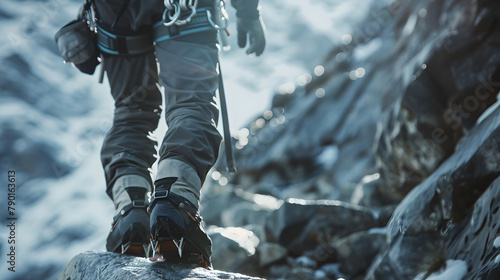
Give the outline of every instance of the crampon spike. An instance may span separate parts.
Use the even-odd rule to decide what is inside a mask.
[[[172,240],[172,241],[177,248],[179,256],[179,258],[182,258],[182,250],[184,239],[182,236],[180,240],[179,239],[179,244],[174,240]]]
[[[126,253],[130,246],[130,243],[126,243],[128,244],[122,244],[121,247],[121,254],[122,254]]]

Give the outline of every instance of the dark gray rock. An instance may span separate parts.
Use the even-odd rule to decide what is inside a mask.
[[[274,243],[263,242],[258,245],[257,250],[258,255],[259,259],[259,263],[260,267],[264,267],[269,265],[275,262],[279,261],[283,259],[287,256],[287,249],[282,246],[278,244]]]
[[[317,268],[318,264],[316,263],[318,262],[313,259],[307,256],[301,256],[296,259],[295,259],[293,263],[294,267],[301,267],[313,269],[313,270]]]
[[[251,231],[239,227],[225,228],[211,227],[207,232],[212,240],[213,244],[212,262],[214,268],[226,271],[232,271],[249,274],[255,274],[259,273],[258,264],[258,258],[256,254],[256,249],[260,242],[259,238]]]
[[[446,151],[434,141],[431,134],[436,127],[443,127],[443,122],[427,116],[441,116],[444,109],[437,106],[423,106],[419,104],[428,104],[422,100],[429,100],[429,104],[440,104],[440,102],[431,99],[437,96],[429,89],[421,89],[410,91],[413,87],[420,86],[417,81],[408,87],[409,92],[405,94],[401,103],[397,103],[392,109],[388,111],[381,121],[382,125],[377,141],[376,154],[377,164],[379,168],[383,187],[378,190],[382,193],[377,197],[387,197],[399,202],[415,186],[430,175],[443,160],[451,154],[450,148],[455,147],[456,139],[443,144],[449,149]],[[413,92],[422,93],[417,100],[412,99]],[[411,101],[404,105],[407,97]],[[452,134],[443,130],[443,134]],[[419,108],[422,113],[415,109]]]
[[[376,173],[364,176],[354,189],[350,198],[350,202],[353,204],[371,208],[383,208],[389,205],[397,205],[400,201],[392,195],[388,196],[384,193],[385,189],[384,185],[386,182],[380,178],[380,173]]]
[[[311,279],[315,279],[315,272],[313,269],[305,267],[295,267],[286,272],[284,279],[289,280],[294,280]]]
[[[336,256],[341,262],[340,270],[350,279],[357,276],[362,276],[380,250],[386,245],[386,231],[382,228],[377,230],[373,230],[362,232],[357,232],[330,244],[335,252]]]
[[[382,180],[384,196],[392,197],[400,201],[411,189],[426,178],[447,158],[454,152],[454,148],[463,135],[473,127],[478,119],[496,100],[496,96],[500,88],[500,54],[496,36],[500,31],[495,19],[500,15],[493,1],[482,1],[474,4],[470,3],[470,8],[466,9],[467,5],[456,5],[459,1],[454,1],[455,10],[448,10],[439,16],[444,20],[451,20],[454,13],[464,14],[473,9],[478,12],[449,23],[457,32],[451,32],[444,37],[423,65],[422,69],[415,74],[414,79],[407,87],[402,95],[383,116],[377,138],[376,157]],[[426,14],[430,9],[443,8],[439,4],[427,2]]]
[[[388,241],[391,245],[379,255],[370,269],[367,279],[411,279],[417,275],[419,271],[434,270],[444,265],[446,258],[446,248],[443,233],[450,224],[456,223],[464,219],[470,211],[476,201],[490,185],[500,174],[500,109],[496,109],[490,116],[477,126],[473,128],[460,144],[455,153],[442,164],[435,172],[408,194],[395,211],[388,226]]]
[[[277,210],[270,215],[266,223],[267,239],[271,242],[275,242],[285,246],[292,255],[299,255],[308,250],[314,250],[318,246],[333,239],[340,238],[357,231],[366,230],[377,226],[377,220],[374,213],[367,208],[357,206],[343,202],[330,200],[310,201],[296,199],[287,201]]]
[[[211,180],[207,178],[208,183],[206,183],[202,189],[201,203],[200,210],[202,216],[206,223],[211,225],[222,226],[221,216],[222,212],[221,205],[232,205],[236,203],[241,202],[241,198],[235,197],[233,187],[232,185],[227,186],[223,186],[219,185],[216,181],[208,181]]]
[[[270,267],[268,272],[267,273],[267,274],[269,278],[267,279],[282,279],[291,269],[292,268],[288,265],[284,264],[275,264]]]
[[[250,224],[263,224],[265,218],[271,211],[263,209],[257,205],[253,203],[249,202],[242,202],[233,205],[221,213],[221,218],[222,226],[226,227],[243,226]]]
[[[202,189],[203,193],[201,204],[201,213],[207,223],[213,225],[224,227],[243,227],[249,225],[264,225],[267,216],[274,210],[278,208],[283,202],[275,197],[259,194],[251,193],[238,188],[234,188],[234,186],[220,186],[217,184],[208,184]],[[227,207],[221,208],[221,204]]]
[[[340,273],[340,264],[336,263],[330,263],[322,266],[321,266],[319,270],[324,272],[327,275],[328,279],[338,279],[340,278],[347,279],[347,275],[346,277],[341,271]]]
[[[194,280],[203,279],[261,279],[247,276],[241,274],[226,272],[218,270],[209,270],[202,268],[194,268],[184,265],[174,264],[163,262],[152,262],[147,259],[106,252],[85,252],[74,257],[66,266],[56,280],[104,279],[142,280],[153,279],[164,279],[173,280],[190,279]]]
[[[500,279],[500,242],[500,177],[494,181],[494,182],[475,204],[472,212],[459,223],[452,224],[444,231],[447,243],[447,258],[465,260],[468,265],[468,272],[464,279]]]

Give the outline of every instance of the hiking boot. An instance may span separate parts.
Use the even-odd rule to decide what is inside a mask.
[[[202,219],[196,206],[186,199],[180,196],[170,192],[171,186],[177,181],[177,177],[170,177],[159,180],[155,183],[156,188],[148,209],[150,216],[150,228],[151,238],[155,253],[164,260],[175,263],[191,264],[209,269],[212,269],[211,260],[212,243],[202,226]]]
[[[146,205],[134,204],[136,205],[130,205],[122,210],[123,215],[118,215],[113,218],[112,227],[107,239],[106,246],[107,251],[148,258],[151,254],[150,249],[149,226],[149,216],[146,210]]]
[[[133,174],[132,176],[124,176],[119,178],[113,187],[113,199],[115,206],[115,213],[112,224],[111,230],[107,238],[106,247],[107,251],[119,253],[149,258],[151,254],[149,227],[149,215],[147,212],[147,197],[150,187],[145,187],[141,185],[149,186],[146,180]],[[130,186],[135,184],[140,186]]]

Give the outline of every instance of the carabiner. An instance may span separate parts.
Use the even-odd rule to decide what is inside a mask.
[[[186,11],[188,9],[186,0],[179,0],[179,5],[181,9],[181,11]]]
[[[174,15],[171,15],[170,13],[171,9],[165,9],[162,18],[164,22],[163,24],[166,26],[170,26],[177,22],[181,13],[181,11],[179,6],[177,3],[173,5],[174,9]],[[170,21],[167,22],[167,15],[170,20]]]
[[[173,1],[176,1],[174,0],[164,0],[164,4],[167,10],[173,10],[175,9]]]
[[[215,18],[219,20],[217,20],[217,25],[212,19],[212,15],[210,11],[211,10],[206,10],[207,16],[207,18],[211,26],[216,30],[225,30],[229,26],[229,22],[227,18],[223,16]],[[220,24],[224,24],[222,26],[218,25]]]
[[[183,25],[189,22],[190,22],[194,15],[196,15],[196,8],[194,6],[190,5],[189,4],[189,8],[191,8],[191,13],[188,17],[184,19],[180,19],[178,18],[175,23],[177,25]]]

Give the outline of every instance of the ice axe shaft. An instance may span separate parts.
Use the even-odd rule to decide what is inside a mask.
[[[218,63],[219,81],[219,96],[221,108],[222,121],[223,125],[224,142],[226,155],[227,168],[230,173],[236,172],[234,157],[232,149],[232,144],[230,132],[228,114],[224,88],[220,62]]]

